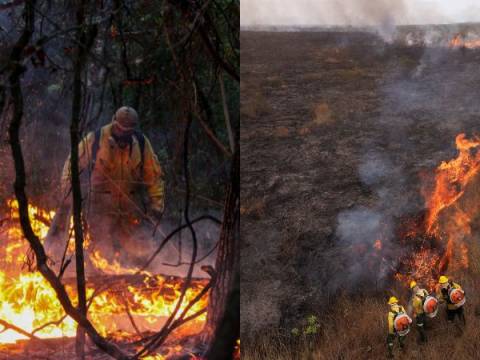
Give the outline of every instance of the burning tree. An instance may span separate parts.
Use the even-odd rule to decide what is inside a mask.
[[[198,336],[194,347],[199,356],[208,349],[207,358],[224,358],[232,355],[238,336],[239,287],[238,270],[238,220],[239,216],[238,163],[238,99],[238,1],[172,2],[96,2],[82,1],[60,13],[55,9],[66,5],[32,0],[23,2],[12,2],[1,6],[16,22],[8,24],[13,29],[5,35],[6,53],[11,54],[1,63],[0,105],[3,122],[9,123],[8,132],[15,173],[15,200],[9,200],[8,232],[15,240],[7,250],[10,255],[15,254],[17,267],[23,260],[33,272],[25,277],[8,281],[2,277],[2,284],[24,295],[25,302],[42,300],[45,323],[30,323],[26,331],[21,324],[0,319],[3,328],[33,340],[76,333],[76,356],[85,359],[85,333],[99,349],[117,359],[148,357],[163,358],[175,353],[171,346],[161,354],[156,352],[173,334],[196,334],[205,323],[208,299],[208,321],[202,338],[208,341],[202,352]],[[150,119],[159,115],[165,106],[169,116],[177,116],[177,121],[144,122],[144,130],[160,127],[164,131],[152,139],[172,152],[163,152],[163,159],[172,165],[169,176],[177,195],[171,195],[172,200],[183,197],[182,205],[172,211],[181,214],[179,226],[165,234],[157,249],[143,267],[127,267],[107,261],[101,252],[89,250],[90,239],[82,213],[85,200],[80,183],[78,144],[84,131],[95,127],[105,119],[106,108],[115,108],[127,101]],[[65,114],[52,107],[51,98],[58,97],[70,103],[70,137],[71,179],[73,206],[71,228],[59,269],[55,270],[43,243],[56,210],[44,210],[33,205],[32,199],[49,198],[39,191],[27,196],[27,187],[34,164],[26,156],[24,143],[32,134],[27,121],[43,110],[52,112],[54,118],[65,118]],[[181,236],[177,248],[179,256],[177,267],[187,267],[187,277],[168,277],[151,274],[147,269],[170,241],[186,228],[193,243],[189,262],[183,261]],[[223,220],[218,244],[200,259],[198,254],[197,224],[206,220],[219,224],[219,220],[210,214],[191,218],[191,205],[201,201],[220,205],[224,197]],[[217,247],[219,253],[214,267],[203,267],[211,279],[194,278],[196,266],[211,255]],[[115,277],[92,279],[85,275],[85,259],[104,272],[116,273]],[[160,329],[144,331],[144,324],[138,324],[138,314],[156,325],[154,318],[161,313],[166,319]],[[135,332],[111,332],[117,324],[110,318],[124,314]],[[37,83],[30,78],[36,69],[48,72],[47,81]],[[63,277],[71,263],[76,264],[74,281]],[[218,186],[211,186],[211,172],[219,173]],[[31,89],[31,84],[47,88],[47,96],[37,89]],[[40,312],[39,307],[24,307],[24,317],[29,311]],[[10,294],[3,299],[8,304],[15,300]],[[197,325],[187,329],[192,320]]]

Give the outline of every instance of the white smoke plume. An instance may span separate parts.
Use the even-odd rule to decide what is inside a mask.
[[[241,0],[241,23],[242,27],[261,26],[329,26],[333,25],[348,26],[373,26],[387,32],[391,30],[395,25],[455,23],[462,22],[480,22],[480,3],[476,0],[459,0],[455,1],[445,0],[297,0],[293,1],[285,0]]]
[[[340,212],[337,217],[336,237],[342,246],[347,250],[346,255],[349,259],[344,269],[344,274],[348,281],[343,283],[355,284],[359,281],[368,281],[381,286],[395,265],[393,253],[401,254],[401,249],[393,242],[395,217],[407,211],[408,203],[403,203],[398,194],[402,192],[404,185],[403,169],[396,167],[387,155],[375,152],[369,152],[363,156],[358,170],[360,179],[365,186],[373,190],[375,201],[367,207],[360,205]],[[389,260],[377,256],[377,249],[375,245],[377,241],[381,241],[382,251],[382,256],[387,256]]]

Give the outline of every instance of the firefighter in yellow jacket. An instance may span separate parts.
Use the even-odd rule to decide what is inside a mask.
[[[83,206],[88,229],[93,247],[106,245],[106,250],[118,258],[122,253],[143,258],[148,254],[148,246],[142,246],[142,241],[148,241],[150,236],[139,231],[146,218],[152,224],[152,217],[159,220],[164,210],[164,200],[165,196],[163,175],[161,167],[149,140],[138,129],[138,115],[133,108],[124,106],[118,109],[114,115],[111,123],[94,132],[89,133],[79,144],[79,162],[81,173],[82,193],[88,199]],[[70,191],[70,159],[66,160],[62,176],[62,185],[65,195]]]
[[[393,358],[393,350],[395,338],[398,338],[399,345],[402,350],[404,347],[404,341],[406,333],[408,333],[408,328],[400,329],[396,329],[395,322],[398,316],[406,316],[406,320],[411,322],[406,314],[404,307],[398,304],[399,302],[396,297],[392,296],[388,302],[390,309],[387,316],[388,330],[387,342],[388,356],[389,358]],[[406,322],[402,322],[404,327]]]
[[[454,282],[446,276],[442,275],[439,279],[438,288],[439,286],[439,292],[437,296],[440,303],[446,303],[447,319],[449,323],[453,323],[456,316],[465,326],[466,322],[463,306],[465,302],[465,295],[464,291],[460,285]]]
[[[410,288],[412,292],[412,296],[411,300],[415,322],[417,328],[420,335],[420,340],[425,343],[427,340],[425,329],[426,316],[423,305],[425,300],[429,295],[428,291],[420,287],[415,281],[410,281]]]

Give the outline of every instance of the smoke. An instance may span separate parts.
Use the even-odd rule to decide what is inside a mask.
[[[21,136],[26,166],[30,200],[34,204],[39,204],[47,209],[55,209],[59,204],[59,182],[62,169],[70,150],[69,136],[72,96],[72,47],[76,45],[73,39],[75,33],[71,31],[60,32],[57,27],[70,30],[72,12],[67,3],[64,8],[52,7],[43,2],[39,7],[31,43],[35,44],[38,39],[48,38],[34,52],[26,55],[24,62],[26,69],[22,76],[22,88],[24,95],[24,116]],[[111,95],[107,85],[106,70],[108,62],[109,74],[115,73],[115,65],[123,66],[113,60],[109,62],[110,57],[116,59],[115,43],[110,35],[110,23],[102,19],[103,15],[98,13],[98,35],[92,48],[86,70],[81,129],[85,133],[97,129],[110,121],[117,100],[129,102],[128,96]],[[139,229],[135,228],[138,232],[123,234],[117,231],[119,226],[106,216],[89,219],[90,230],[97,227],[91,243],[87,257],[95,250],[99,250],[103,258],[112,264],[115,260],[123,267],[131,269],[141,267],[156,250],[164,238],[159,228],[153,237],[153,226],[149,225]],[[193,249],[190,232],[188,228],[175,235],[155,259],[147,270],[153,273],[183,276],[187,273]],[[216,253],[214,248],[219,238],[219,226],[207,220],[194,225],[198,243],[197,263],[194,272],[194,277],[207,277],[206,273],[201,270],[202,265],[214,265]],[[15,42],[23,29],[22,15],[23,5],[0,12],[0,65],[5,64]],[[167,210],[160,227],[164,234],[168,234],[179,226],[178,211],[183,205],[167,186],[168,195]],[[143,129],[153,145],[156,153],[168,158],[166,138],[170,136],[168,127],[147,124]],[[48,252],[59,266],[64,249],[64,239],[59,246]],[[196,211],[194,202],[191,212],[191,218],[208,213],[218,218],[222,217],[220,211],[208,210]],[[12,198],[11,187],[2,183],[0,189],[0,199]],[[13,169],[10,165],[8,174],[4,171],[1,179],[8,185],[12,183]],[[7,161],[11,165],[10,151],[5,140],[0,146],[0,154],[8,154]],[[154,109],[149,102],[146,94],[142,94],[141,109]],[[114,86],[124,78],[124,73],[118,72],[112,79]],[[164,171],[169,175],[170,170],[166,160],[159,156]],[[8,118],[0,120],[0,129],[6,129]],[[87,270],[94,274],[97,269],[87,262]],[[111,4],[105,4],[103,11],[106,15],[110,10]],[[67,273],[74,271],[75,266],[68,266]],[[129,95],[135,91],[128,88]],[[88,194],[87,189],[83,189],[83,194]],[[142,119],[142,125],[148,122]],[[4,133],[0,139],[4,140]]]
[[[295,1],[275,0],[242,0],[241,5],[241,27],[272,26],[337,26],[375,27],[382,36],[387,40],[392,38],[396,25],[419,24],[437,24],[480,21],[480,5],[474,0],[461,0],[454,3],[440,0],[353,0],[299,0]]]
[[[419,175],[422,170],[432,174],[440,162],[454,156],[454,139],[457,134],[472,128],[468,114],[478,114],[480,106],[474,97],[472,89],[472,78],[477,73],[468,61],[460,66],[451,65],[463,60],[460,53],[438,45],[443,41],[448,41],[458,30],[457,25],[420,34],[425,40],[425,46],[417,47],[417,55],[403,70],[396,58],[387,64],[384,78],[380,87],[381,99],[378,116],[373,119],[380,135],[364,142],[362,152],[366,153],[358,163],[358,175],[365,190],[371,193],[370,202],[357,205],[338,214],[335,235],[342,247],[349,248],[343,254],[347,260],[344,274],[339,276],[343,284],[357,283],[361,280],[381,287],[398,264],[398,259],[408,251],[398,241],[396,232],[402,220],[417,214],[426,207],[420,189],[425,185]],[[376,239],[381,239],[382,252],[376,252]],[[422,129],[428,129],[429,136],[422,135]],[[432,143],[429,138],[438,138]],[[449,86],[435,86],[444,83]]]
[[[265,0],[260,2],[251,0],[241,1],[241,24],[245,26],[260,25],[304,25],[308,26],[323,25],[352,25],[369,26],[385,24],[405,18],[407,9],[402,1],[376,0],[377,1],[365,0],[320,1],[310,0],[301,0],[293,2],[289,2],[280,0]]]
[[[347,280],[341,283],[355,285],[360,281],[370,283],[370,285],[382,286],[391,270],[396,265],[395,260],[402,251],[394,241],[395,225],[395,218],[409,210],[410,206],[407,199],[397,196],[403,191],[405,184],[405,179],[402,168],[394,165],[393,161],[384,153],[368,152],[362,159],[358,169],[359,177],[364,185],[374,192],[374,203],[368,206],[359,205],[339,213],[337,217],[336,237],[341,247],[347,250],[343,253],[347,259],[345,273]]]

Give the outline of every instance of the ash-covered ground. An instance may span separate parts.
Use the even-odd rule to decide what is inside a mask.
[[[355,245],[372,244],[378,232],[387,232],[386,238],[395,243],[394,230],[401,218],[418,213],[424,206],[421,190],[422,176],[431,175],[441,162],[456,157],[455,136],[462,132],[473,137],[480,129],[480,49],[448,48],[448,43],[459,27],[443,27],[432,32],[410,27],[394,43],[388,43],[372,32],[349,31],[241,32],[241,123],[242,269],[242,301],[241,305],[242,337],[250,337],[258,331],[285,326],[312,311],[320,313],[338,292],[389,288],[388,268],[368,269],[368,254],[351,251]],[[474,25],[470,31],[479,31]]]

